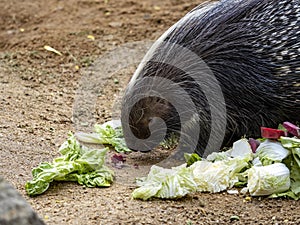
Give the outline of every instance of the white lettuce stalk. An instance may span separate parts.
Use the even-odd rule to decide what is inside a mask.
[[[233,157],[239,157],[237,156],[244,157],[252,157],[253,154],[252,151],[251,147],[247,139],[243,138],[233,143],[233,146],[231,150],[229,150],[230,152],[230,156]]]

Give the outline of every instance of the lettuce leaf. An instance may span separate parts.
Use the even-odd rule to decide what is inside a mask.
[[[206,159],[208,160],[206,161],[214,162],[226,160],[230,158],[231,156],[230,157],[230,152],[228,151],[224,151],[222,152],[214,152],[208,155]]]
[[[192,165],[193,163],[197,161],[201,161],[203,159],[196,153],[191,153],[193,154],[185,153],[184,152],[184,157],[188,167]]]
[[[212,192],[210,193],[220,192],[229,188],[231,188],[235,185],[244,181],[239,179],[241,174],[250,167],[250,162],[252,158],[247,155],[245,157],[241,157],[241,156],[233,158],[228,158],[227,160],[211,162],[207,161],[199,161],[194,163],[191,167],[193,171],[194,178],[197,184],[197,191],[206,192]]]
[[[234,142],[232,148],[227,152],[229,152],[231,157],[239,157],[237,156],[244,157],[252,157],[253,153],[250,145],[248,140],[245,138],[243,138],[239,140]]]
[[[233,143],[233,147],[226,151],[218,152],[214,152],[207,156],[207,160],[213,162],[227,160],[237,157],[247,158],[251,159],[253,155],[251,147],[247,139],[243,138]]]
[[[255,157],[258,157],[260,162],[264,165],[264,166],[273,164],[274,163],[282,162],[290,153],[290,151],[283,147],[281,143],[268,140],[266,140],[260,144],[256,151]]]
[[[288,137],[281,137],[280,140],[281,144],[286,148],[300,148],[300,139],[295,137],[294,138]]]
[[[193,173],[191,171],[191,167],[186,167],[186,163],[182,165],[177,167],[173,167],[172,169],[163,168],[155,165],[152,166],[149,173],[147,177],[141,178],[137,180],[137,185],[141,187],[134,190],[132,194],[133,198],[138,199],[146,200],[152,197],[163,198],[177,198],[182,197],[189,193],[196,191],[197,184],[195,182],[193,177]]]
[[[119,124],[115,125],[116,121],[110,121],[101,125],[97,124],[94,125],[94,133],[87,133],[79,132],[75,134],[78,140],[87,143],[110,145],[118,152],[129,152],[131,151],[126,145],[122,129]]]
[[[290,171],[291,187],[288,191],[277,194],[274,194],[270,196],[272,197],[289,197],[293,199],[298,200],[300,199],[300,139],[295,137],[291,138],[292,137],[281,137],[280,140],[281,144],[286,148],[291,151],[291,154],[283,161]]]
[[[275,163],[270,165],[264,166],[254,166],[248,170],[248,182],[247,187],[251,196],[261,196],[270,195],[276,193],[280,193],[289,190],[291,184],[290,181],[290,172],[286,165],[282,163]]]
[[[100,186],[105,187],[109,186],[113,181],[114,172],[104,165],[105,160],[105,156],[108,150],[107,148],[101,149],[90,149],[80,145],[73,134],[70,134],[68,140],[62,144],[59,150],[62,156],[55,158],[52,163],[44,162],[32,170],[33,179],[25,184],[25,189],[28,195],[32,196],[44,193],[48,189],[51,182],[56,181],[76,181],[81,184],[90,187]]]

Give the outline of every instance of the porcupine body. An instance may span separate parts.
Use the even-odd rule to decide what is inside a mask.
[[[161,137],[159,132],[166,132],[165,138],[173,132],[188,136],[193,132],[194,127],[200,126],[199,137],[195,140],[187,140],[185,146],[196,142],[196,152],[202,155],[206,149],[211,130],[211,114],[212,108],[209,104],[206,93],[201,87],[188,73],[173,65],[166,63],[165,58],[176,58],[180,53],[172,52],[172,45],[180,46],[194,53],[204,62],[218,82],[221,88],[226,109],[226,116],[218,118],[226,123],[224,137],[217,137],[215,141],[221,138],[221,147],[228,146],[245,135],[249,137],[260,137],[260,126],[275,127],[284,121],[296,122],[300,120],[300,2],[296,0],[226,0],[200,6],[194,9],[168,30],[154,45],[145,57],[146,61],[140,64],[129,84],[123,99],[122,108],[122,124],[127,145],[132,149],[143,151],[150,150],[154,147],[153,140],[146,142],[152,134]],[[172,101],[177,101],[185,108],[185,98],[183,92],[188,94],[196,107],[198,119],[191,118],[186,120],[176,109]],[[181,90],[164,88],[161,98],[159,94],[152,97],[151,92],[157,92],[159,84],[152,82],[153,78],[162,78],[179,85]],[[196,62],[189,62],[189,57],[183,54],[179,60],[191,65]],[[163,119],[166,125],[167,129],[155,129],[155,124],[161,124]],[[219,150],[209,148],[209,152]],[[186,105],[186,111],[190,110],[189,105]],[[143,99],[136,100],[143,94]],[[172,96],[166,99],[164,95]],[[128,133],[132,132],[133,136]]]

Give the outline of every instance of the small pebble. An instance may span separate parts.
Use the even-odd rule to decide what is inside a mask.
[[[244,200],[247,202],[249,202],[253,199],[249,196],[247,196],[247,198],[246,196]]]

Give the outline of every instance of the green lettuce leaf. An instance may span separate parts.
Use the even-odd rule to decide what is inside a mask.
[[[294,161],[295,162],[291,162],[291,178],[292,182],[291,187],[291,191],[296,195],[300,197],[300,148],[294,148],[292,149],[292,153]]]
[[[129,152],[131,151],[126,145],[122,129],[120,126],[115,126],[111,123],[108,122],[101,125],[97,124],[94,125],[94,133],[87,133],[79,132],[75,134],[78,140],[87,143],[99,144],[108,145],[112,146],[117,152]],[[111,121],[109,122],[113,122],[115,121]]]
[[[290,181],[290,172],[286,165],[282,163],[275,163],[270,165],[264,166],[254,166],[248,170],[248,182],[247,186],[249,193],[253,196],[261,196],[270,195],[276,193],[280,193],[289,190],[291,184]]]
[[[295,200],[299,200],[300,198],[300,196],[295,195],[295,193],[293,191],[289,190],[288,191],[279,193],[275,193],[269,196],[271,198],[286,197],[287,197],[291,198]]]
[[[193,172],[194,178],[197,184],[197,191],[214,193],[222,191],[231,188],[237,184],[245,181],[239,179],[244,171],[250,167],[250,162],[252,159],[249,154],[244,157],[227,158],[227,160],[211,162],[207,161],[199,161],[194,163],[191,167]]]
[[[171,169],[163,168],[155,165],[151,167],[150,171],[147,177],[142,178],[137,180],[137,185],[141,187],[134,190],[132,194],[133,198],[138,199],[146,200],[152,197],[163,198],[177,198],[182,197],[189,193],[197,191],[196,190],[197,185],[194,180],[192,172],[190,167],[186,167],[186,164],[176,167],[174,167]]]
[[[109,187],[113,181],[113,171],[108,168],[109,167],[103,166],[102,168],[92,172],[88,173],[83,173],[81,174],[77,173],[73,173],[66,175],[66,180],[71,181],[77,181],[79,184],[84,185],[88,187]]]
[[[225,151],[221,152],[214,152],[207,156],[207,161],[214,162],[228,160],[230,157],[231,159],[230,152],[228,151]]]
[[[280,140],[281,144],[286,148],[300,148],[300,139],[298,138],[285,137],[281,137]]]
[[[44,162],[32,170],[33,179],[25,184],[25,190],[29,196],[41,194],[47,190],[51,182],[56,181],[76,181],[81,184],[91,187],[100,186],[107,187],[112,183],[114,172],[104,165],[105,160],[105,156],[108,150],[107,148],[101,149],[89,149],[80,145],[78,141],[75,138],[71,133],[67,141],[63,143],[59,150],[62,156],[55,158],[52,163]]]
[[[197,153],[191,153],[193,154],[185,153],[184,152],[184,157],[187,164],[187,166],[191,166],[194,162],[199,161],[203,160],[202,159]]]
[[[300,199],[300,139],[299,139],[295,137],[291,138],[292,137],[281,137],[280,140],[281,144],[286,148],[291,151],[291,154],[283,161],[290,171],[291,186],[290,190],[287,191],[282,193],[276,194],[274,194],[270,197],[289,197],[296,200]]]

